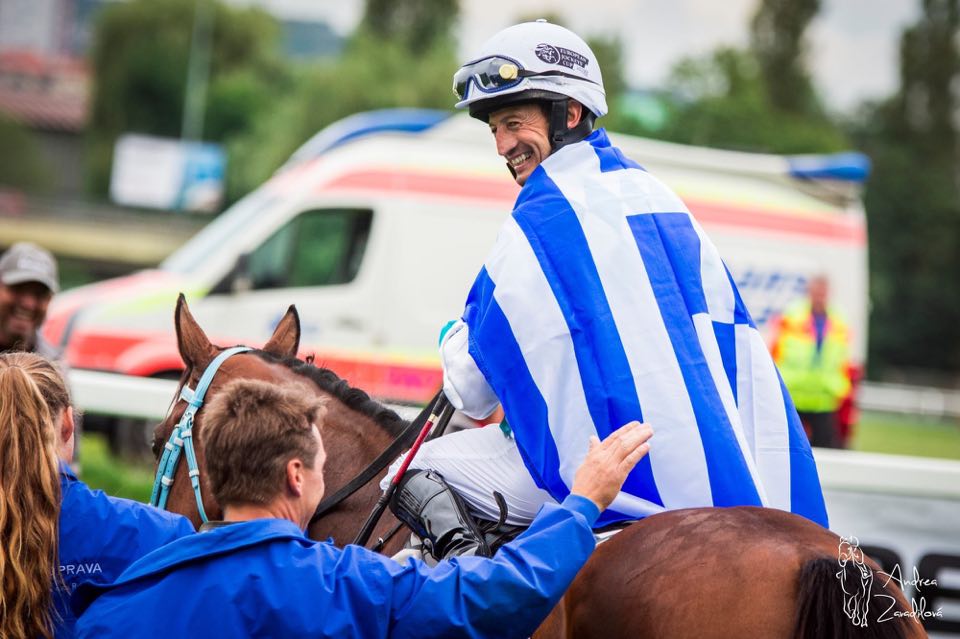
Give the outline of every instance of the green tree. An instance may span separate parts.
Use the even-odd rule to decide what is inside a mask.
[[[367,13],[356,32],[350,37],[340,57],[301,68],[296,73],[293,92],[275,101],[268,118],[261,118],[251,130],[233,140],[229,147],[230,157],[235,159],[229,167],[228,198],[233,199],[254,188],[281,166],[294,150],[325,126],[356,112],[380,108],[405,107],[452,109],[455,100],[451,90],[451,79],[458,65],[451,29],[457,17],[456,2],[415,0],[393,1],[389,10],[404,17],[398,25],[382,23],[377,0],[367,2]],[[440,14],[431,18],[440,31],[431,32],[428,46],[422,46],[426,39],[414,46],[409,18],[429,6],[435,6]]]
[[[0,188],[9,187],[31,191],[43,190],[50,186],[51,180],[50,168],[44,160],[37,144],[29,130],[0,113],[0,149],[5,150],[0,155]]]
[[[596,57],[601,70],[608,107],[610,114],[600,123],[604,126],[616,128],[620,115],[616,109],[616,106],[626,91],[627,87],[623,58],[623,42],[618,36],[608,37],[595,36],[585,39]]]
[[[811,82],[804,63],[805,46],[804,35],[809,23],[820,10],[820,0],[762,0],[751,24],[751,48],[757,60],[765,91],[770,104],[782,112],[805,114],[816,113],[820,111]]]
[[[94,193],[104,194],[108,186],[114,143],[123,132],[136,132],[172,137],[180,136],[193,21],[196,15],[196,0],[132,0],[124,3],[111,3],[105,7],[96,26],[92,59],[95,81],[88,150],[88,172]],[[288,75],[277,54],[278,24],[261,10],[232,8],[216,0],[198,0],[211,3],[212,36],[209,81],[204,123],[204,139],[223,142],[251,127],[256,118],[266,112],[275,96],[286,89]]]
[[[902,34],[900,59],[901,87],[890,99],[868,108],[854,134],[875,162],[866,194],[870,239],[871,284],[870,363],[872,375],[882,376],[896,369],[915,368],[935,369],[956,374],[960,369],[960,290],[955,286],[960,274],[957,240],[960,235],[960,162],[958,158],[958,131],[953,117],[960,107],[954,88],[960,80],[960,54],[955,37],[960,27],[958,0],[922,0],[922,18]]]
[[[616,121],[616,126],[623,131],[684,143],[744,150],[780,153],[801,153],[830,152],[848,148],[849,144],[843,131],[826,116],[806,70],[804,58],[804,32],[819,9],[820,0],[761,0],[751,26],[751,46],[746,49],[722,47],[705,56],[681,59],[671,71],[663,100],[667,114],[665,123],[652,131],[642,123],[626,116]]]
[[[669,114],[666,124],[658,131],[635,131],[677,142],[734,149],[780,153],[830,152],[848,148],[849,144],[843,132],[826,118],[777,109],[770,102],[759,63],[751,51],[722,47],[706,57],[684,59],[675,65],[668,81],[668,104]]]
[[[459,14],[459,0],[366,0],[365,10],[359,30],[379,40],[387,40],[399,43],[415,54],[423,53],[438,44],[448,44],[452,28]]]

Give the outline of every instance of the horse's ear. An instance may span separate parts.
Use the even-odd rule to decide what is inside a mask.
[[[299,349],[301,332],[299,316],[295,306],[291,305],[278,324],[273,334],[261,350],[283,357],[295,357]]]
[[[192,315],[187,304],[184,294],[180,292],[175,311],[175,323],[178,347],[181,357],[187,366],[203,370],[215,356],[216,350]]]

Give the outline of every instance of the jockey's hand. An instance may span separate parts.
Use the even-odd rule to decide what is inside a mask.
[[[653,434],[650,426],[634,421],[623,426],[611,434],[602,442],[595,436],[591,437],[588,453],[575,475],[571,492],[586,497],[595,503],[602,512],[610,505],[620,490],[629,473],[635,466],[649,451],[649,440]]]

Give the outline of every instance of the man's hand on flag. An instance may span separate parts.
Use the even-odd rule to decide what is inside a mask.
[[[627,424],[615,431],[602,442],[595,436],[591,436],[588,453],[575,475],[571,492],[586,497],[595,503],[602,511],[610,505],[620,490],[627,476],[635,466],[649,451],[649,440],[653,434],[650,426],[635,421]]]

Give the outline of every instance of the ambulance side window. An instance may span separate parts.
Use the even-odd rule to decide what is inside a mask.
[[[373,211],[360,209],[321,209],[302,213],[276,232],[249,255],[248,272],[253,290],[345,284],[353,280],[359,271],[369,235]]]

